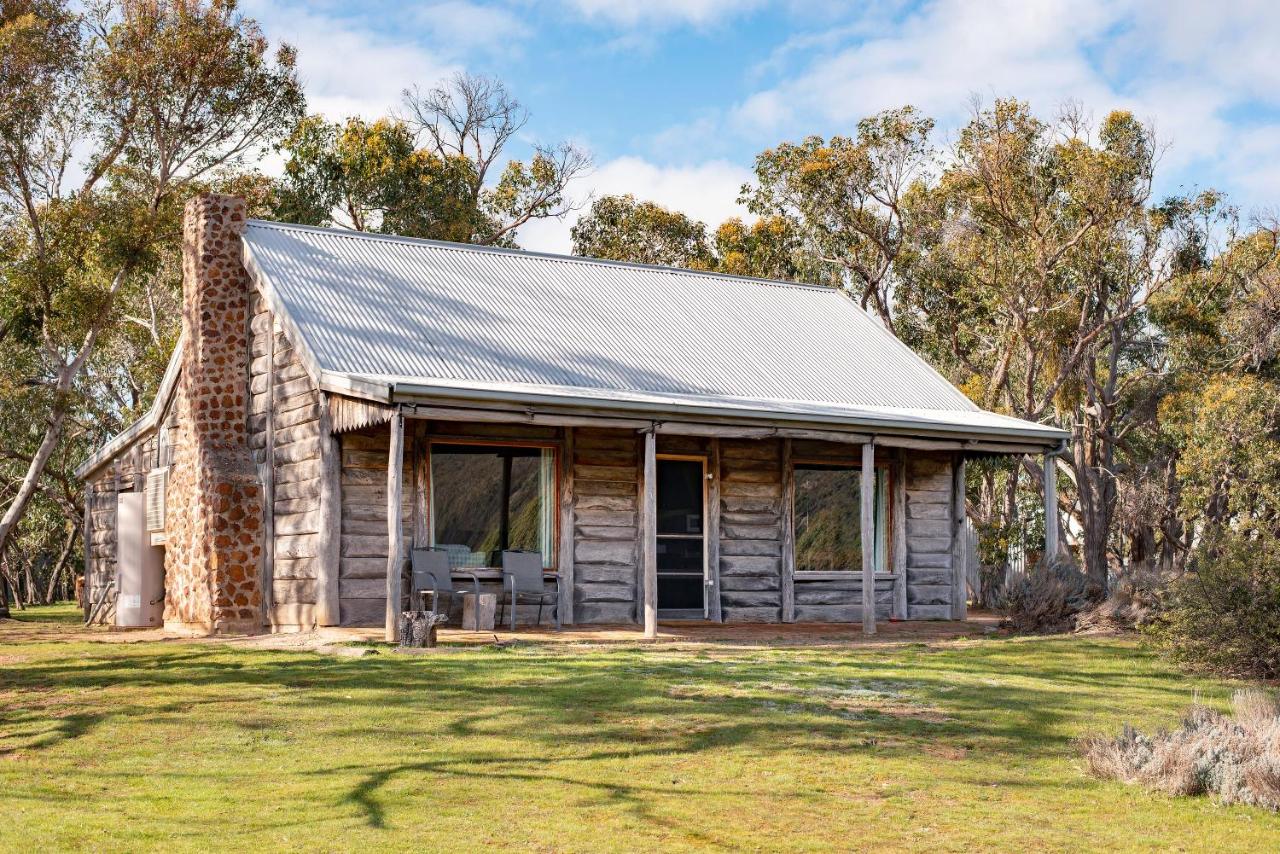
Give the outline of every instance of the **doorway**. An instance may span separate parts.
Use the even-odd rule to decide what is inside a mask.
[[[705,619],[707,615],[706,598],[706,460],[700,457],[658,457],[657,462],[657,509],[656,532],[658,613],[659,619]]]

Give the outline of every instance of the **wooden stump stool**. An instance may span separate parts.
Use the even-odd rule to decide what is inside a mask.
[[[428,648],[436,646],[437,625],[446,621],[447,617],[442,614],[435,614],[429,611],[406,611],[401,614],[399,625],[399,646],[409,648]]]
[[[497,600],[497,594],[491,593],[465,593],[463,599],[462,629],[472,631],[493,631],[495,627],[495,620]]]

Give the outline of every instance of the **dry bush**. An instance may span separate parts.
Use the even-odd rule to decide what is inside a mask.
[[[1024,575],[1012,579],[1001,592],[996,606],[1004,617],[1004,624],[1018,633],[1030,633],[1069,630],[1073,626],[1076,615],[1092,604],[1091,587],[1086,576],[1069,562],[1059,562],[1046,566],[1037,567]]]
[[[1233,718],[1198,704],[1191,706],[1178,729],[1148,736],[1126,725],[1119,737],[1091,736],[1080,743],[1091,773],[1098,777],[1139,785],[1173,795],[1209,795],[1222,804],[1246,804],[1280,812],[1280,702],[1271,694],[1257,690],[1244,690],[1233,695]]]
[[[1166,588],[1168,580],[1159,572],[1143,565],[1126,569],[1114,580],[1107,598],[1080,613],[1075,622],[1076,631],[1118,632],[1139,629],[1149,624],[1159,612],[1161,590]]]

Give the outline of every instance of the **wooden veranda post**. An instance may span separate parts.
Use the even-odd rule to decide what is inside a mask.
[[[953,486],[951,538],[952,588],[951,619],[964,621],[967,617],[967,569],[966,486],[965,459],[957,454],[952,469]]]
[[[894,577],[893,582],[893,596],[892,619],[907,620],[907,587],[906,568],[907,564],[906,511],[906,467],[901,449],[895,449],[891,480],[892,492],[889,509],[890,529],[893,537],[891,551]]]
[[[861,516],[860,533],[862,552],[862,625],[865,636],[876,634],[875,595],[875,448],[874,440],[862,444],[861,486],[860,503]]]
[[[656,531],[656,432],[651,429],[644,434],[643,493],[642,521],[643,539],[643,614],[645,639],[657,638],[657,566]]]
[[[781,620],[785,623],[795,622],[795,547],[794,530],[795,476],[793,460],[793,440],[785,437],[782,441],[782,501],[781,546],[782,561],[781,574]]]
[[[1052,563],[1058,556],[1059,544],[1058,536],[1059,532],[1056,487],[1056,452],[1044,453],[1043,462],[1045,537],[1045,549],[1044,562],[1046,566]]]
[[[575,581],[574,552],[575,536],[573,465],[574,453],[574,427],[565,427],[563,448],[560,457],[560,517],[558,527],[559,547],[558,571],[559,609],[562,624],[571,625],[575,622],[573,600]]]
[[[397,641],[399,616],[401,611],[401,581],[403,542],[402,519],[402,483],[404,428],[404,416],[398,412],[390,420],[390,441],[388,459],[387,494],[388,555],[387,560],[385,630],[386,640],[393,643]]]
[[[341,621],[339,588],[341,532],[341,439],[333,433],[332,418],[326,396],[321,403],[318,425],[320,448],[321,476],[319,497],[321,528],[318,534],[317,601],[316,622],[320,625],[339,625]]]
[[[707,557],[710,583],[707,588],[708,604],[708,616],[710,621],[718,623],[723,622],[722,606],[720,596],[720,553],[721,519],[721,456],[720,439],[713,437],[710,441],[708,467],[710,480],[708,486],[708,516],[706,528],[707,544]]]

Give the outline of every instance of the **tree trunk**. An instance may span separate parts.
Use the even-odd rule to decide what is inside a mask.
[[[0,555],[4,555],[13,531],[20,520],[37,488],[48,462],[61,438],[74,383],[83,369],[94,349],[97,338],[110,317],[112,304],[132,267],[126,266],[116,272],[97,320],[86,333],[79,351],[71,361],[61,366],[53,390],[53,409],[46,425],[44,436],[10,505],[0,519]]]
[[[77,527],[71,527],[64,541],[61,551],[52,568],[44,598],[44,604],[54,604],[58,582],[62,576],[77,534]]]

